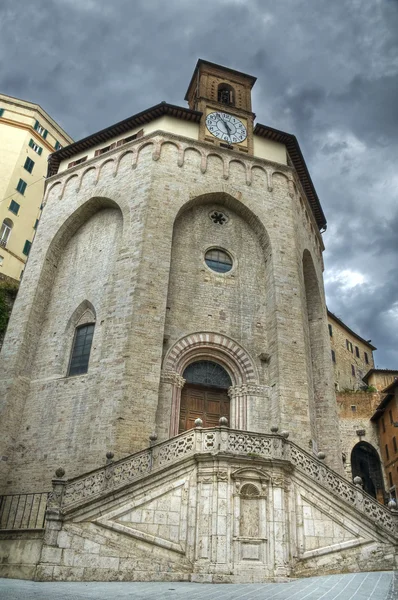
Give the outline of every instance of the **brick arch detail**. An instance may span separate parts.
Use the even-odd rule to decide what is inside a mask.
[[[246,429],[247,419],[248,398],[250,394],[250,389],[258,385],[258,374],[254,363],[247,351],[239,344],[227,336],[211,332],[201,332],[190,334],[178,340],[166,355],[163,366],[163,381],[172,385],[170,432],[170,436],[178,434],[179,419],[181,396],[181,391],[185,383],[183,376],[185,368],[190,364],[199,360],[212,360],[225,368],[231,377],[232,385],[229,389],[229,395],[231,399],[231,410],[230,423],[231,427],[239,429]]]
[[[256,369],[252,359],[244,348],[232,339],[224,335],[208,332],[190,334],[180,339],[171,349],[168,353],[164,362],[164,371],[172,371],[178,373],[181,377],[186,367],[197,358],[205,356],[209,359],[214,358],[215,360],[220,359],[225,363],[235,385],[250,383],[256,384],[258,380]]]

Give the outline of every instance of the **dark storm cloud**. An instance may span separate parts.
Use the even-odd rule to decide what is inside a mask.
[[[396,166],[398,151],[398,2],[391,0],[282,0],[273,3],[262,0],[133,0],[116,0],[112,3],[101,0],[43,0],[33,3],[3,0],[0,9],[0,51],[2,58],[0,89],[5,93],[40,103],[73,137],[77,139],[162,101],[181,104],[196,61],[199,57],[256,75],[258,80],[253,91],[253,106],[258,121],[297,135],[328,220],[328,230],[325,236],[325,278],[329,308],[363,336],[379,347],[376,359],[379,366],[397,368],[398,289],[397,280],[398,176]]]

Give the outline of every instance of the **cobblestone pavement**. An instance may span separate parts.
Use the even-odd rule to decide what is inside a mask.
[[[300,579],[286,583],[272,584],[206,584],[184,583],[88,582],[53,582],[43,583],[20,580],[0,579],[0,600],[6,600],[135,600],[149,600],[160,598],[167,600],[182,598],[190,600],[321,600],[398,600],[398,576],[390,572],[373,572],[368,573],[337,575]]]

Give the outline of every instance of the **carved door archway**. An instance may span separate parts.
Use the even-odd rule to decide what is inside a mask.
[[[248,422],[248,407],[253,397],[260,396],[268,400],[268,386],[259,385],[257,369],[254,362],[246,350],[239,344],[232,339],[224,335],[211,332],[197,332],[183,337],[171,347],[164,359],[161,381],[163,385],[171,385],[170,396],[170,424],[167,437],[177,435],[179,431],[180,406],[183,390],[186,384],[185,375],[187,367],[198,361],[211,361],[222,367],[230,378],[228,393],[230,400],[230,415],[229,424],[231,428],[246,430]],[[164,396],[167,392],[163,391]]]

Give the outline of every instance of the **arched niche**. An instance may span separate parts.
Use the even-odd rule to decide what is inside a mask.
[[[217,205],[222,206],[233,211],[240,216],[247,222],[257,235],[261,246],[267,259],[271,256],[271,244],[269,236],[263,223],[257,215],[237,197],[223,190],[218,190],[197,195],[184,203],[177,213],[175,219],[175,223],[178,221],[179,217],[196,206],[203,205]]]
[[[268,474],[260,469],[243,467],[231,473],[231,477],[234,483],[232,528],[233,526],[233,543],[235,547],[235,554],[242,560],[255,559],[257,567],[266,561],[266,556],[270,559],[270,550],[268,541],[270,537],[270,493],[272,493],[271,480]]]
[[[319,439],[324,417],[322,398],[323,398],[325,382],[323,370],[324,366],[323,356],[324,352],[324,307],[320,291],[318,279],[312,257],[309,251],[305,250],[303,254],[303,259],[302,263],[305,293],[305,320],[307,325],[306,329],[308,362],[307,363],[307,371],[309,395],[309,407],[311,426],[313,438],[315,440]]]
[[[59,338],[58,352],[54,358],[54,370],[61,375],[65,375],[67,372],[74,335],[77,328],[87,324],[96,323],[97,319],[96,311],[93,305],[89,300],[85,299],[77,306],[70,316]]]
[[[384,502],[384,484],[381,463],[379,455],[376,449],[370,443],[363,441],[359,441],[353,448],[351,454],[351,469],[353,478],[358,477],[362,478],[363,489],[369,494],[381,502]]]
[[[122,213],[118,204],[109,198],[97,197],[92,198],[81,206],[65,220],[56,233],[47,248],[36,287],[32,307],[24,334],[25,339],[29,339],[29,353],[24,358],[23,368],[31,369],[32,363],[41,362],[41,368],[44,368],[44,355],[37,357],[37,347],[44,342],[45,335],[50,335],[51,323],[51,315],[56,313],[50,308],[51,299],[56,306],[56,300],[52,299],[55,283],[61,279],[62,261],[65,252],[74,236],[86,226],[95,216],[104,211],[112,213],[119,224],[115,228],[118,237],[122,236],[123,220]],[[65,347],[64,343],[58,340],[57,336],[64,336],[66,331],[66,324],[73,314],[77,304],[65,307],[64,321],[52,324],[51,340],[48,349],[53,346],[54,354],[52,361],[53,371],[62,374],[62,367],[65,363],[64,352],[56,352],[56,346],[60,349]],[[71,298],[71,294],[65,292],[63,302],[68,298],[72,302],[79,302],[79,297]],[[108,251],[109,245],[104,239],[104,246],[101,250],[101,254]],[[38,238],[37,243],[38,252],[44,250]],[[98,279],[97,273],[92,273],[92,280]],[[71,267],[75,264],[71,258]],[[83,297],[81,303],[84,299],[84,291],[82,291]],[[116,245],[112,251],[116,251]],[[64,263],[64,268],[68,267]],[[48,329],[47,333],[43,330]]]
[[[234,87],[227,83],[219,83],[217,90],[217,101],[223,104],[230,106],[235,106],[236,98],[236,93]]]
[[[252,373],[246,372],[241,360],[268,351],[267,340],[274,337],[275,296],[272,267],[271,246],[267,231],[257,215],[242,202],[225,191],[200,194],[182,205],[175,218],[173,231],[164,337],[173,345],[165,359],[163,371],[173,370],[179,376],[173,385],[172,399],[161,385],[158,412],[158,422],[162,436],[167,437],[178,433],[178,418],[181,393],[178,382],[183,378],[183,370],[187,365],[184,360],[214,360],[223,366],[232,377],[230,426],[243,429],[265,430],[271,419],[268,394],[265,399],[258,391],[258,386],[266,383],[271,376],[267,366],[262,368],[261,382],[253,359],[247,359]],[[214,272],[205,259],[209,249],[224,250],[232,259],[232,268],[223,273]],[[181,361],[169,366],[169,358],[181,349]],[[183,339],[190,347],[188,356],[180,345],[179,339]],[[255,391],[242,388],[247,382],[256,386]],[[228,344],[239,349],[232,357]],[[212,219],[215,213],[224,215],[226,219]],[[170,425],[169,432],[162,420],[162,414]],[[275,395],[275,413],[278,399]],[[222,289],[222,302],[218,301]],[[209,340],[203,332],[209,332]],[[270,368],[277,369],[276,362]],[[216,339],[229,341],[225,343]]]

